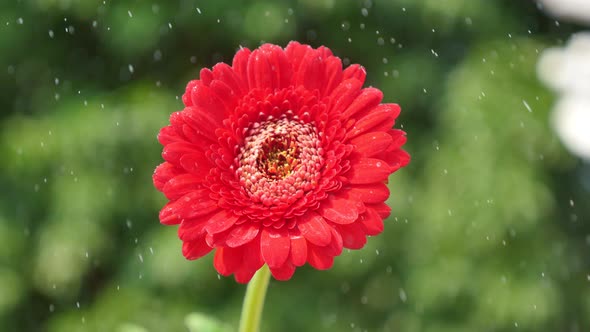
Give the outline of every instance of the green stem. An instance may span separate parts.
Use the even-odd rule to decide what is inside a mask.
[[[260,269],[258,270],[248,285],[242,309],[239,328],[239,332],[258,332],[267,288],[271,274],[267,265],[265,265]]]

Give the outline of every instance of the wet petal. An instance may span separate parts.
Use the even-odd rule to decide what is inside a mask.
[[[361,91],[361,93],[343,113],[342,116],[345,120],[351,117],[360,118],[366,115],[376,107],[378,106],[381,101],[383,97],[383,93],[379,90],[375,88],[366,88]]]
[[[291,249],[290,256],[291,262],[296,266],[303,266],[307,259],[307,240],[303,236],[299,234],[300,235],[290,235],[291,240],[290,251]]]
[[[307,214],[302,217],[297,226],[301,233],[307,240],[316,245],[321,246],[325,246],[329,243],[331,239],[330,226],[325,222],[323,217],[313,211],[309,211]]]
[[[175,200],[191,192],[199,189],[202,187],[201,183],[202,179],[192,174],[181,174],[169,180],[163,188],[163,192],[167,198],[171,200]]]
[[[275,279],[282,281],[285,281],[291,279],[295,271],[296,266],[289,261],[287,260],[281,267],[275,268],[270,268],[271,273]]]
[[[361,158],[356,161],[355,159],[351,165],[351,169],[346,175],[351,184],[365,184],[385,181],[392,172],[392,168],[383,160],[372,158]]]
[[[327,254],[325,249],[323,247],[319,247],[311,244],[308,248],[308,256],[307,260],[311,266],[319,270],[326,270],[331,268],[333,264],[334,258],[333,256]]]
[[[169,225],[179,223],[184,219],[190,219],[210,213],[218,209],[217,203],[209,198],[209,189],[200,189],[191,192],[183,196],[177,200],[169,203],[161,210],[159,216],[161,223]]]
[[[354,151],[364,156],[370,157],[385,151],[393,142],[392,136],[385,132],[371,132],[358,136],[349,142],[355,145],[355,149]]]
[[[182,252],[185,258],[192,260],[200,258],[204,256],[209,253],[213,248],[209,247],[203,237],[203,239],[193,241],[189,241],[183,242]]]
[[[211,217],[207,222],[207,224],[205,228],[207,232],[212,234],[219,233],[225,231],[231,227],[235,224],[239,217],[235,215],[229,211],[225,210],[221,210],[213,215]]]
[[[351,204],[351,202],[348,198],[332,195],[328,199],[322,202],[322,206],[320,210],[320,214],[326,219],[335,223],[340,224],[349,224],[354,222],[358,217],[359,212],[357,205]]]
[[[352,249],[361,249],[365,245],[366,241],[366,236],[360,223],[353,223],[355,224],[341,225],[337,225],[337,230],[342,237],[343,245],[345,248]]]
[[[261,252],[264,260],[270,268],[278,268],[282,266],[287,259],[290,253],[290,238],[285,230],[278,230],[267,227],[262,230],[261,237]]]
[[[383,219],[381,217],[374,209],[368,208],[366,212],[359,217],[359,220],[363,226],[366,234],[372,236],[380,234],[383,231],[384,227]]]
[[[229,233],[227,237],[226,242],[229,247],[238,247],[247,243],[254,239],[258,234],[260,227],[258,224],[251,222],[245,222],[245,223],[235,226]]]
[[[241,251],[243,250],[226,247],[221,247],[216,250],[213,263],[215,268],[220,274],[224,276],[228,276],[234,273],[238,268],[241,265],[243,256]]]
[[[386,184],[377,182],[379,183],[374,183],[362,185],[354,185],[348,192],[349,196],[361,201],[364,203],[379,203],[384,202],[388,198],[390,193],[388,188]]]

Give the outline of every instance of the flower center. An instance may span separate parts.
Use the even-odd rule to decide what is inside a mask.
[[[276,120],[270,118],[262,123],[254,123],[246,134],[245,143],[242,147],[238,156],[239,164],[237,171],[240,183],[253,201],[268,205],[289,204],[301,197],[316,186],[322,161],[321,149],[315,128],[312,124],[305,124],[295,120],[282,119]]]
[[[261,145],[260,153],[258,156],[257,161],[258,169],[269,178],[276,179],[280,179],[284,178],[292,173],[298,163],[299,147],[292,132],[284,136],[269,136]]]

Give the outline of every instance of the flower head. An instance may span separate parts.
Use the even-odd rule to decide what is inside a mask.
[[[200,79],[189,82],[182,99],[186,108],[171,115],[169,126],[162,128],[158,138],[164,149],[162,155],[166,161],[156,168],[153,176],[154,184],[171,201],[160,211],[160,221],[167,225],[179,224],[178,234],[183,243],[182,252],[187,259],[197,259],[215,249],[214,266],[222,276],[233,275],[238,282],[246,283],[263,264],[267,264],[276,280],[289,280],[296,268],[308,263],[317,269],[329,269],[343,248],[358,249],[364,246],[367,236],[379,234],[383,229],[383,219],[389,215],[390,209],[384,202],[390,194],[385,183],[389,175],[409,162],[409,155],[400,148],[406,141],[404,132],[392,128],[401,109],[395,104],[381,104],[382,92],[374,88],[362,88],[366,73],[360,65],[353,65],[343,70],[341,60],[324,47],[316,49],[292,41],[285,49],[275,45],[266,44],[253,51],[243,48],[238,51],[231,66],[221,63],[200,72]]]
[[[579,33],[572,35],[564,48],[548,48],[541,55],[537,67],[540,79],[557,93],[557,101],[553,108],[551,119],[553,127],[566,148],[572,153],[586,160],[590,160],[590,64],[587,60],[590,56],[590,33]]]

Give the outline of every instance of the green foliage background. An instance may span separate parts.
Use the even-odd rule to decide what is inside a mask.
[[[302,0],[278,1],[182,0],[178,1],[12,0],[0,3],[0,219],[0,331],[114,331],[118,332],[173,331],[230,331],[236,324],[245,287],[216,274],[209,257],[191,263],[182,258],[175,228],[160,225],[156,215],[165,198],[152,187],[151,174],[161,159],[156,135],[171,113],[182,108],[179,98],[187,81],[198,76],[199,68],[230,60],[239,45],[255,48],[264,41],[285,45],[290,40],[329,47],[347,63],[362,63],[368,70],[368,83],[384,90],[385,101],[401,103],[403,110],[399,123],[408,134],[407,149],[413,157],[411,165],[390,177],[392,214],[382,235],[370,239],[364,250],[344,253],[330,271],[320,272],[305,266],[288,282],[271,282],[262,331],[590,331],[590,220],[589,166],[567,154],[551,130],[548,119],[554,97],[538,83],[535,72],[536,60],[545,47],[563,44],[571,33],[581,29],[546,17],[532,1],[390,0]]]

